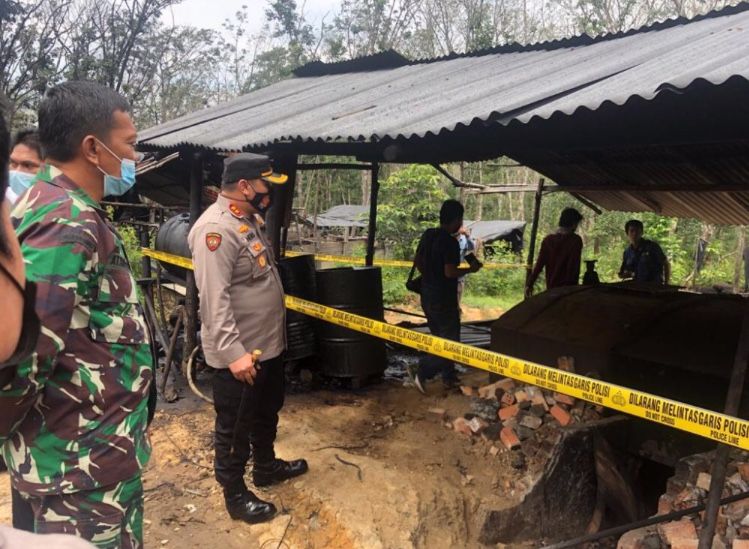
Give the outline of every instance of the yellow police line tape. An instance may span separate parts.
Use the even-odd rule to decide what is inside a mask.
[[[683,431],[744,449],[749,451],[749,421],[708,410],[655,395],[515,358],[499,353],[482,349],[392,325],[291,296],[286,296],[286,308],[341,326],[414,349],[567,395]],[[190,269],[193,263],[188,259],[143,248],[144,255]]]
[[[314,253],[316,261],[361,265],[365,265],[365,258],[361,257],[356,257],[332,255],[320,254]],[[392,260],[375,258],[373,262],[375,266],[400,267],[410,268],[412,265],[412,261],[398,260]],[[492,263],[488,262],[483,264],[483,269],[502,269],[519,268],[524,269],[528,267],[524,264],[508,263]],[[291,257],[309,254],[304,252],[290,250],[286,250],[285,255]]]

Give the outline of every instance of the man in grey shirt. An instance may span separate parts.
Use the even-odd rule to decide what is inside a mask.
[[[215,435],[215,476],[223,488],[227,510],[232,518],[254,523],[269,520],[276,512],[275,506],[256,497],[246,486],[243,479],[251,450],[253,458],[253,481],[256,486],[266,486],[306,473],[306,460],[284,461],[276,458],[274,448],[279,413],[284,401],[284,369],[282,355],[286,345],[284,295],[281,281],[270,246],[254,215],[264,215],[270,206],[270,184],[282,184],[287,176],[273,173],[268,157],[249,153],[241,153],[225,160],[221,191],[216,202],[203,213],[191,230],[188,238],[194,265],[196,283],[199,291],[203,349],[207,363],[216,369],[213,390],[216,414]]]

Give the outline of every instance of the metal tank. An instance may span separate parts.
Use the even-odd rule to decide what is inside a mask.
[[[574,356],[576,373],[598,376],[607,381],[718,411],[723,409],[747,299],[736,295],[700,294],[631,283],[557,288],[527,299],[504,314],[492,326],[491,348],[495,351],[554,367],[559,356]],[[669,466],[680,456],[715,447],[710,441],[638,419],[630,436],[630,449]],[[745,397],[741,411],[742,418],[749,410],[749,400]]]
[[[156,235],[155,246],[156,250],[179,256],[191,258],[191,254],[187,239],[189,231],[189,213],[182,213],[171,217],[164,222],[159,228]],[[187,270],[172,264],[161,262],[162,267],[172,275],[183,280],[186,278]]]
[[[293,296],[312,301],[316,300],[316,278],[314,256],[310,254],[293,257],[282,258],[279,263],[279,270],[285,293]],[[295,361],[315,355],[317,351],[317,344],[314,320],[307,315],[287,309],[286,316],[287,342],[286,360]]]
[[[322,321],[317,321],[319,357],[323,373],[328,376],[351,379],[355,385],[375,376],[380,376],[386,368],[386,351],[384,341],[370,336]],[[370,318],[382,321],[384,317],[381,271],[379,267],[370,267],[358,268],[347,267],[318,270],[316,274],[318,303]]]

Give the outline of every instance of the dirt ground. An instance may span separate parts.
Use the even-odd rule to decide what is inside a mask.
[[[465,305],[461,305],[461,318],[462,322],[470,322],[490,320],[496,320],[505,311],[500,308],[490,308],[472,307]],[[391,324],[396,324],[404,321],[416,323],[425,321],[425,319],[409,315],[386,311],[385,314],[385,321]],[[419,305],[415,301],[399,305],[397,308],[400,310],[423,315],[423,313]]]
[[[428,410],[432,407],[444,408],[452,418],[469,411],[469,399],[459,393],[446,393],[439,382],[429,386],[427,397],[397,381],[386,381],[356,392],[330,389],[289,393],[281,418],[276,453],[283,458],[305,457],[311,466],[309,474],[257,493],[275,503],[281,512],[269,523],[251,526],[231,520],[224,510],[221,493],[212,476],[212,432],[214,415],[211,406],[182,389],[183,398],[174,404],[161,403],[151,430],[154,453],[144,475],[146,496],[145,537],[147,547],[294,548],[435,548],[480,547],[477,538],[483,511],[507,506],[524,491],[523,473],[512,469],[508,451],[491,456],[490,443],[460,435],[446,428],[441,418]],[[0,521],[8,523],[11,518],[8,473],[0,481]],[[486,381],[486,373],[476,372],[466,376],[474,386]]]

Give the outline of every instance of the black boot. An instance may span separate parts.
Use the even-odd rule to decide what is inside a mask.
[[[255,485],[260,487],[274,484],[303,474],[308,471],[308,466],[306,460],[302,459],[294,460],[288,462],[280,459],[276,459],[265,463],[256,463],[253,468],[253,481]]]
[[[252,524],[268,521],[276,514],[276,508],[272,503],[261,500],[251,491],[247,490],[243,492],[224,492],[224,497],[227,510],[232,519],[239,520]]]

